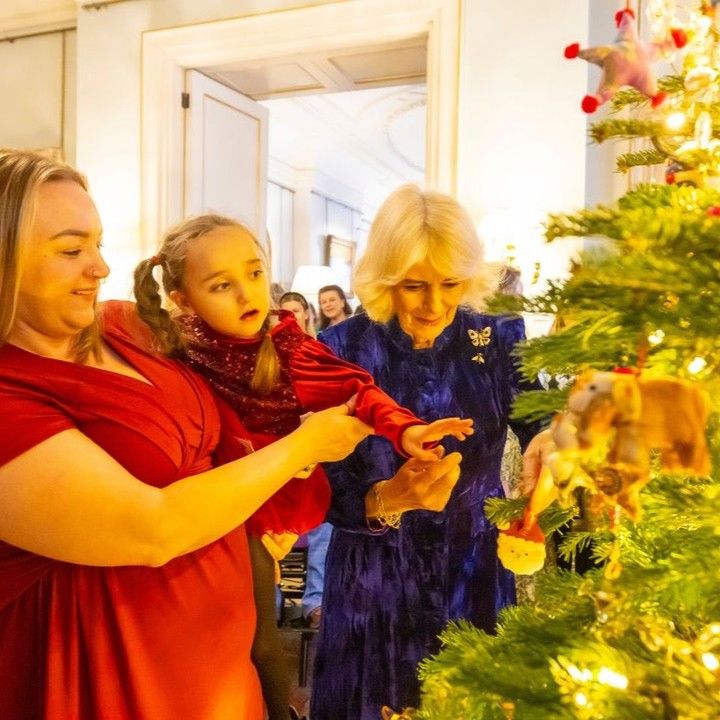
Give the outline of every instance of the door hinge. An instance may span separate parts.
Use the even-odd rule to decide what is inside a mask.
[[[181,107],[184,109],[188,109],[190,106],[190,94],[186,92],[182,92],[184,93],[181,93]]]

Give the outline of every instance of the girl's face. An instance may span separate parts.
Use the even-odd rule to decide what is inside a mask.
[[[416,348],[431,347],[443,330],[452,323],[463,295],[464,283],[457,278],[440,276],[427,259],[412,266],[402,281],[392,289],[394,307],[401,329],[411,337]]]
[[[345,319],[344,302],[336,291],[330,290],[320,294],[318,300],[321,311],[330,321],[332,325]]]
[[[303,331],[307,332],[307,324],[309,320],[309,311],[304,309],[301,303],[296,300],[287,300],[280,305],[281,309],[288,310],[292,312],[295,316],[296,321]]]
[[[270,292],[269,283],[260,254],[253,239],[244,229],[234,226],[217,228],[191,242],[186,257],[182,289],[171,293],[171,298],[184,312],[197,315],[217,332],[237,338],[254,338],[259,335],[270,309]]]

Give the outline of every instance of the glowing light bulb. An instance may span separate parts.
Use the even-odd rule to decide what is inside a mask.
[[[661,343],[665,336],[665,332],[660,329],[657,329],[648,336],[648,342],[653,345],[657,345]]]
[[[589,682],[592,678],[592,672],[587,669],[580,670],[576,665],[571,664],[567,668],[568,674],[577,682]]]
[[[614,688],[625,690],[628,685],[628,678],[625,676],[606,667],[602,667],[598,673],[598,678],[599,682]]]
[[[692,374],[696,374],[702,371],[707,365],[707,361],[701,357],[697,356],[688,364],[688,372]]]
[[[579,691],[574,694],[574,701],[578,706],[582,707],[586,707],[588,704],[588,698],[583,692]]]
[[[684,113],[680,111],[676,111],[667,116],[665,123],[669,130],[678,130],[684,125],[686,121],[686,117]]]
[[[720,667],[720,660],[718,660],[717,656],[710,652],[706,652],[701,655],[702,661],[706,668],[712,672],[717,671]]]

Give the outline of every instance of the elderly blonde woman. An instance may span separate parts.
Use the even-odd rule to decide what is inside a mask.
[[[439,648],[438,635],[450,620],[465,619],[493,633],[498,610],[515,601],[514,577],[497,562],[496,531],[482,512],[486,498],[502,495],[500,470],[511,402],[519,389],[520,379],[511,352],[525,334],[521,318],[491,316],[477,311],[493,279],[484,266],[482,246],[467,214],[453,198],[410,185],[399,188],[384,202],[371,228],[367,249],[356,270],[354,288],[367,314],[354,316],[319,336],[340,356],[367,369],[386,392],[428,422],[448,415],[473,418],[475,434],[462,443],[442,442],[447,452],[460,451],[463,457],[459,479],[446,506],[440,503],[436,511],[421,510],[406,501],[406,488],[397,472],[402,460],[384,439],[373,437],[366,440],[344,461],[327,466],[334,495],[328,519],[335,526],[327,558],[323,617],[317,650],[311,710],[313,720],[377,720],[384,704],[399,708],[418,704],[417,663]],[[533,433],[517,428],[523,440]]]

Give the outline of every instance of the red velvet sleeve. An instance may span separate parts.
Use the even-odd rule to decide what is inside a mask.
[[[405,455],[401,445],[402,434],[406,428],[418,424],[427,424],[405,408],[399,405],[375,384],[372,377],[363,369],[338,357],[326,346],[312,338],[308,337],[293,354],[290,360],[290,371],[296,395],[304,411],[317,411],[345,402],[357,393],[356,416],[364,422],[373,427],[376,433],[389,439],[400,454]]]
[[[0,442],[0,465],[3,465],[54,435],[69,429],[74,429],[76,425],[57,404],[31,387],[13,387],[8,384],[0,383],[0,422],[2,442]]]

